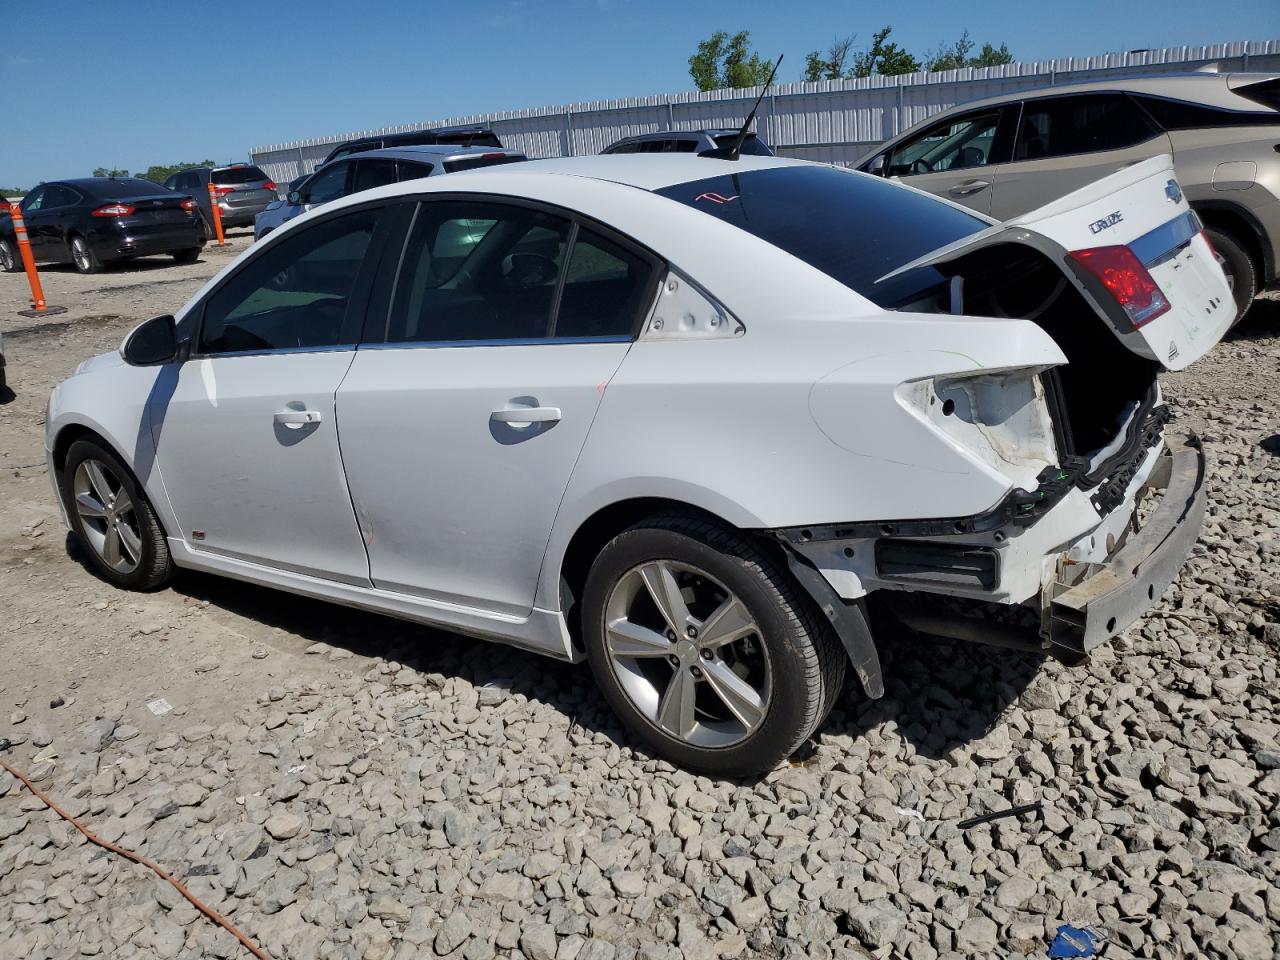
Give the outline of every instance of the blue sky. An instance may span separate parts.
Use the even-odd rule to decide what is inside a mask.
[[[1278,0],[1218,0],[1210,20],[1204,0],[1073,0],[1072,4],[1000,0],[921,0],[911,5],[857,5],[833,0],[704,2],[689,0],[475,0],[436,2],[215,0],[197,5],[146,0],[10,0],[4,11],[5,42],[0,52],[0,89],[5,90],[6,118],[0,137],[0,186],[28,186],[40,180],[89,175],[97,165],[141,170],[154,163],[244,159],[252,146],[479,112],[691,89],[686,62],[699,40],[716,30],[748,29],[765,55],[787,54],[779,79],[798,80],[806,50],[824,46],[835,36],[857,32],[859,45],[887,22],[899,42],[918,55],[969,30],[976,41],[1006,42],[1019,59],[1280,36]]]

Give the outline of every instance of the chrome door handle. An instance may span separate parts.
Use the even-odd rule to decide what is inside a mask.
[[[563,417],[560,408],[554,407],[510,407],[492,411],[490,420],[518,427],[522,427],[537,423],[557,422]]]
[[[955,196],[963,196],[978,192],[990,186],[990,182],[979,179],[974,179],[955,185],[949,189],[949,193]]]
[[[319,411],[305,410],[287,410],[275,413],[274,417],[275,423],[293,427],[298,427],[321,422],[323,416]]]

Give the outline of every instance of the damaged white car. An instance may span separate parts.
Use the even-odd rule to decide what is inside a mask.
[[[867,598],[929,632],[1079,656],[1127,627],[1169,586],[1196,538],[1204,506],[1204,459],[1193,440],[1169,432],[1156,374],[1201,358],[1228,328],[1235,308],[1224,276],[1164,157],[1141,163],[1005,225],[910,188],[859,173],[781,159],[635,156],[537,162],[373,189],[299,218],[238,258],[177,314],[140,325],[117,352],[90,360],[52,393],[46,429],[50,471],[68,520],[101,576],[124,588],[153,589],[179,568],[200,569],[589,663],[607,700],[658,756],[716,776],[758,773],[791,753],[825,720],[851,664],[868,696],[884,691]]]

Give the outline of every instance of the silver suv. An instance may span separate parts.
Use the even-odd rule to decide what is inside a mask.
[[[601,154],[658,153],[695,153],[701,155],[730,146],[739,134],[738,129],[714,129],[652,132],[620,139],[604,149]],[[747,134],[742,145],[741,153],[746,155],[773,156],[773,152],[763,139],[753,132]]]
[[[224,167],[188,169],[173,175],[165,181],[164,186],[193,197],[199,205],[208,238],[214,235],[212,206],[207,186],[212,182],[216,194],[223,229],[253,225],[258,214],[277,199],[277,187],[267,174],[254,165],[238,163]]]
[[[971,102],[936,115],[882,145],[855,165],[861,170],[895,178],[1005,221],[1142,159],[1161,154],[1173,155],[1178,184],[1199,216],[1230,280],[1241,317],[1257,291],[1277,280],[1276,254],[1280,231],[1280,75],[1196,73],[1062,86]]]

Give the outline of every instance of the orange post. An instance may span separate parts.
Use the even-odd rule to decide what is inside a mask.
[[[211,209],[218,245],[221,246],[225,245],[223,226],[221,220],[220,209],[218,205],[216,188],[212,182],[207,185],[211,205]]]
[[[36,267],[20,205],[15,202],[9,210],[21,259],[30,285],[34,312],[46,313],[47,305]]]

